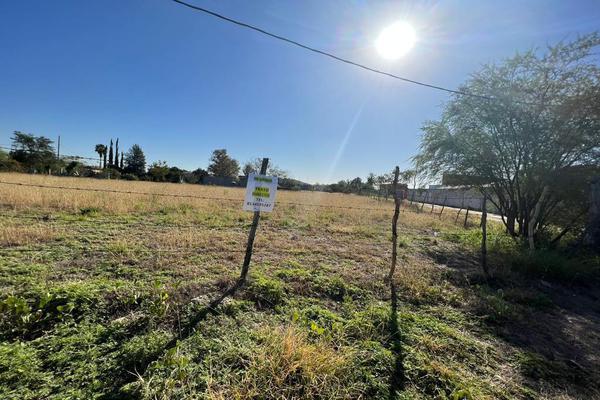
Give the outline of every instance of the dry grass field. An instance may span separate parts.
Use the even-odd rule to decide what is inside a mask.
[[[494,278],[487,282],[480,273],[477,245],[481,238],[476,215],[465,230],[453,210],[440,216],[403,205],[399,223],[399,262],[395,277],[398,301],[393,308],[385,278],[390,266],[392,203],[362,196],[305,192],[278,192],[275,212],[262,214],[247,284],[188,329],[210,300],[226,289],[239,275],[252,214],[241,210],[243,189],[189,185],[53,177],[1,173],[0,181],[63,187],[58,189],[0,184],[0,399],[567,399],[600,398],[600,312],[595,287],[528,278],[513,270],[511,240],[503,236],[501,225],[490,226],[490,261]],[[78,190],[72,188],[150,193],[154,195]]]

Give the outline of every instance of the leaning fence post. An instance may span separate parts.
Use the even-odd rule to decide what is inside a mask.
[[[395,208],[392,220],[392,258],[390,271],[388,279],[391,283],[392,281],[396,266],[397,258],[397,223],[399,215],[401,200],[398,198],[397,189],[399,173],[399,168],[397,165],[394,172],[393,191]]]
[[[465,193],[464,191],[462,197],[461,205],[457,214],[455,221],[455,223],[457,222],[460,215],[460,213],[464,207]]]
[[[441,212],[440,210],[439,218],[441,219],[442,214],[444,210],[446,201],[447,201],[448,196],[446,193],[446,195],[443,202]]]
[[[467,228],[468,218],[470,207],[471,206],[467,205],[465,217],[464,222],[464,228]]]
[[[253,221],[250,230],[247,243],[245,256],[244,261],[241,272],[240,278],[240,282],[245,282],[248,272],[252,254],[254,241],[260,217],[260,211],[254,211]],[[261,176],[266,174],[269,158],[263,158],[260,171]]]
[[[486,277],[489,277],[489,274],[487,264],[487,196],[485,193],[482,202],[481,226],[482,232],[481,255],[482,259],[481,260],[483,270]]]

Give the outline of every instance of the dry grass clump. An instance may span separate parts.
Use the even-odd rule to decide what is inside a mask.
[[[208,398],[217,400],[258,398],[265,399],[341,399],[361,397],[357,387],[348,384],[346,379],[353,367],[353,361],[351,353],[333,349],[332,347],[320,342],[310,342],[304,332],[292,327],[281,327],[276,329],[265,329],[261,331],[263,342],[250,357],[246,371],[240,375],[231,374],[230,380],[209,385],[207,392]]]
[[[0,227],[0,246],[17,246],[48,242],[57,239],[62,234],[57,229],[38,225],[34,226],[10,225],[5,225]]]
[[[32,209],[39,209],[69,211],[77,211],[85,207],[97,208],[103,211],[113,213],[136,212],[147,212],[165,209],[176,209],[184,205],[195,210],[207,210],[240,209],[243,201],[244,189],[201,185],[143,182],[116,180],[103,180],[88,178],[75,178],[13,173],[0,173],[0,181],[47,186],[58,186],[62,189],[3,185],[0,194],[0,204],[17,210]],[[309,215],[322,214],[328,208],[318,207],[306,207],[288,203],[300,203],[306,205],[355,207],[391,209],[390,202],[381,202],[362,196],[315,192],[300,192],[278,191],[276,209],[280,212],[284,208],[295,214],[301,213]],[[155,195],[96,192],[76,189],[92,189],[150,193]],[[364,212],[356,209],[355,215],[364,219]],[[184,196],[179,198],[161,196],[162,194]],[[280,216],[284,217],[288,212],[282,212]]]
[[[222,208],[231,202],[215,201],[182,197],[181,198],[160,196],[166,194],[185,196],[202,196],[206,197],[239,199],[241,205],[243,193],[243,189],[181,184],[121,181],[123,180],[103,180],[88,178],[76,178],[10,173],[0,173],[0,181],[47,186],[59,186],[61,189],[35,187],[3,185],[0,194],[0,204],[17,210],[32,209],[58,210],[65,211],[77,211],[84,207],[96,208],[108,213],[143,212],[155,211],[167,208],[176,208],[188,203],[193,208],[201,209]],[[154,195],[140,194],[111,193],[95,191],[77,190],[78,189],[93,189],[148,193]]]

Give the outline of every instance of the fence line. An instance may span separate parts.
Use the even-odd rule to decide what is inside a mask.
[[[237,202],[243,203],[243,198],[236,199],[230,198],[194,195],[176,194],[165,193],[147,192],[127,191],[108,189],[72,187],[48,185],[30,184],[25,183],[0,181],[0,184],[18,186],[52,189],[83,191],[100,192],[122,194],[155,196],[164,197],[185,198]],[[368,207],[342,206],[322,204],[277,201],[278,205],[298,206],[307,207],[329,208],[336,209],[350,209],[370,211],[388,211],[388,208],[378,207]]]
[[[217,231],[221,231],[233,229],[243,229],[248,227],[248,223],[225,225],[210,226],[205,221],[199,221],[196,223],[180,223],[165,221],[146,221],[137,219],[133,220],[121,220],[110,218],[87,217],[90,219],[78,219],[79,216],[84,217],[84,215],[74,214],[69,214],[70,219],[63,219],[52,216],[51,211],[45,211],[46,215],[0,214],[0,219],[6,218],[7,219],[34,221],[45,224],[70,223],[75,224],[79,223],[83,226],[89,224],[107,223],[108,224],[135,228],[140,227],[163,229],[183,229],[187,228],[191,229],[200,228],[204,230]],[[421,211],[418,208],[407,206],[401,208],[400,213],[430,214],[432,213]],[[388,211],[392,212],[394,210],[382,208],[380,209],[366,209],[369,210]],[[433,215],[440,217],[441,213]],[[468,209],[465,217],[468,218]],[[342,208],[340,205],[335,208]]]
[[[179,194],[149,192],[129,191],[110,189],[73,187],[54,185],[47,185],[33,184],[18,182],[12,182],[0,181],[0,184],[17,186],[38,188],[83,191],[121,194],[154,196],[178,198],[185,198],[234,202],[243,202],[242,198],[238,199],[234,198]],[[278,201],[278,205],[309,207],[340,209],[349,209],[369,211],[392,211],[394,208],[375,207],[341,206],[335,205],[321,204]],[[444,204],[416,201],[419,203],[438,205]],[[480,200],[480,197],[468,197],[467,200]],[[463,200],[463,197],[447,197],[446,200],[450,200],[459,198]],[[455,207],[447,204],[446,204],[446,206]],[[393,206],[392,201],[389,206]]]

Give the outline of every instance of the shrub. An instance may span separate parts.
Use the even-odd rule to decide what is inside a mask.
[[[139,177],[131,173],[126,173],[121,176],[121,179],[131,181],[139,181]]]
[[[124,368],[128,370],[143,370],[149,363],[157,358],[165,350],[165,346],[170,339],[170,334],[166,332],[158,330],[139,336],[134,337],[125,343],[121,350],[121,355]]]
[[[282,303],[285,296],[285,292],[283,284],[279,281],[262,276],[258,276],[252,280],[248,288],[248,294],[251,300],[255,301],[259,307],[265,307],[263,306],[273,307]]]
[[[51,374],[47,372],[42,372],[43,364],[39,358],[36,350],[31,346],[23,342],[17,341],[12,343],[0,343],[0,397],[8,399],[11,398],[17,399],[34,398],[46,398],[49,394],[49,387],[41,388],[51,382]]]
[[[23,170],[22,166],[19,162],[13,159],[7,158],[9,159],[0,160],[0,171],[13,172],[19,172]]]
[[[336,276],[332,277],[316,277],[314,284],[314,288],[316,291],[325,295],[333,300],[342,301],[347,295],[353,299],[358,299],[364,295],[363,291],[359,288],[353,285],[348,284],[341,278]]]
[[[596,279],[600,277],[600,256],[589,256],[569,257],[563,253],[557,250],[551,250],[541,249],[532,253],[525,251],[516,253],[510,260],[510,264],[513,270],[530,276],[567,283],[576,282],[584,282],[590,279]]]

